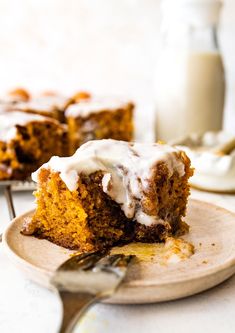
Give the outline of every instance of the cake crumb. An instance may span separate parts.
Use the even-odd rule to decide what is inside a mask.
[[[163,266],[170,264],[174,264],[189,259],[195,252],[194,245],[180,238],[168,237],[165,243],[133,243],[120,247],[116,247],[111,250],[111,254],[118,254],[122,253],[126,255],[130,255],[132,254],[136,255],[137,259],[140,261],[157,263]]]

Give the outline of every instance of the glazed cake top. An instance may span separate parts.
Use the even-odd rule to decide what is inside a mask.
[[[35,114],[26,113],[17,111],[8,111],[10,112],[0,113],[0,141],[6,142],[10,140],[15,137],[17,129],[16,126],[18,125],[23,126],[29,123],[29,122],[36,121],[43,122],[46,120],[52,122],[57,122],[56,120],[39,115]]]
[[[160,222],[158,217],[147,215],[141,208],[140,201],[144,196],[144,192],[147,191],[151,183],[155,165],[161,161],[166,163],[170,176],[176,171],[181,178],[185,172],[185,167],[184,163],[180,157],[179,150],[168,145],[140,143],[130,143],[108,139],[106,140],[96,140],[87,142],[78,149],[72,157],[52,157],[48,163],[44,164],[41,168],[46,168],[60,173],[60,177],[66,185],[70,191],[76,190],[79,174],[91,174],[97,171],[103,171],[104,175],[102,179],[102,183],[103,191],[119,204],[127,217],[136,220],[140,223],[147,225]],[[37,182],[37,176],[40,169],[32,175],[33,180]]]
[[[66,111],[65,114],[66,117],[86,117],[93,113],[98,113],[102,111],[114,111],[118,109],[122,109],[126,107],[130,102],[126,100],[116,97],[104,97],[106,96],[101,97],[95,96],[90,98],[69,106]]]
[[[15,107],[16,109],[21,110],[32,110],[44,112],[49,112],[54,110],[55,109],[61,110],[62,112],[65,107],[69,99],[69,98],[65,97],[61,95],[43,95],[41,96],[35,97],[25,102],[18,102]]]

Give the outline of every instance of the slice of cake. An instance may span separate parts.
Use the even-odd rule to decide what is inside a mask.
[[[39,184],[36,192],[37,206],[35,213],[30,221],[26,221],[22,233],[45,238],[63,247],[85,251],[95,250],[123,242],[137,241],[144,242],[157,242],[162,241],[167,237],[180,231],[183,224],[182,219],[185,215],[187,200],[189,193],[188,178],[193,174],[190,165],[190,161],[184,152],[167,145],[157,144],[128,143],[123,141],[109,140],[95,140],[82,145],[73,156],[65,158],[54,157],[33,174],[33,179]]]
[[[72,154],[78,147],[89,140],[102,139],[113,139],[127,141],[131,141],[133,138],[133,113],[134,105],[130,102],[121,101],[120,99],[107,97],[89,97],[88,95],[86,99],[81,99],[78,103],[70,105],[67,109],[65,113],[67,120],[69,131],[71,149],[70,153]]]
[[[51,156],[56,155],[63,156],[67,155],[68,146],[67,137],[67,131],[66,126],[51,118],[42,117],[44,116],[11,111],[11,112],[0,113],[0,180],[13,179],[24,179],[26,178],[41,165],[49,160]]]

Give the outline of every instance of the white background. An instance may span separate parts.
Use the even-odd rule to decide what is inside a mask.
[[[4,91],[10,88],[20,85],[35,90],[56,88],[60,90],[69,92],[79,89],[86,89],[99,93],[107,93],[126,94],[135,99],[140,105],[140,118],[153,111],[153,83],[155,66],[158,55],[160,18],[160,0],[0,0],[0,91]],[[235,132],[235,45],[234,41],[235,29],[235,0],[226,0],[221,19],[220,40],[226,69],[228,92],[226,107],[226,127]]]

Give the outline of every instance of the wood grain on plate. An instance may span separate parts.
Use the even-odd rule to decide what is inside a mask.
[[[195,254],[185,260],[175,263],[161,264],[156,260],[141,260],[132,265],[125,281],[114,296],[108,301],[112,303],[128,304],[135,303],[150,303],[176,299],[192,295],[210,288],[224,281],[235,273],[235,214],[214,205],[194,200],[189,200],[186,222],[190,225],[190,232],[183,238],[191,243],[195,246]],[[50,287],[49,282],[51,276],[54,270],[74,252],[55,245],[46,240],[40,240],[31,236],[23,236],[20,232],[24,218],[32,215],[32,211],[19,217],[15,218],[6,230],[3,237],[3,242],[6,253],[14,264],[32,280],[46,287]],[[128,252],[128,245],[125,250]]]

